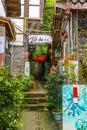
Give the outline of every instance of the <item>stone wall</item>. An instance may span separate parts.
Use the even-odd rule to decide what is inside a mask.
[[[13,46],[13,54],[12,67],[12,72],[15,76],[16,75],[20,73],[24,74],[24,47],[22,46]]]

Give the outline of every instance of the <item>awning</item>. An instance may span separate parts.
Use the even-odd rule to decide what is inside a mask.
[[[78,2],[75,4],[74,4],[71,2],[56,2],[56,3],[55,7],[60,8],[65,10],[68,9],[76,9],[80,10],[84,9],[85,10],[86,9],[87,11],[87,2],[86,2],[82,4],[79,2]]]
[[[0,17],[0,23],[4,23],[6,27],[6,31],[8,31],[9,36],[11,40],[15,40],[15,32],[12,24],[11,23],[10,19],[4,18],[5,17]]]

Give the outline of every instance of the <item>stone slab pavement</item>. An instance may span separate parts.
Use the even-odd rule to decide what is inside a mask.
[[[21,130],[61,130],[61,129],[59,125],[59,124],[56,123],[52,118],[50,113],[49,112],[31,111],[23,110],[22,113],[23,127]]]

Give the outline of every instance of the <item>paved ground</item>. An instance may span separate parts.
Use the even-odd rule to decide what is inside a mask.
[[[57,123],[52,119],[50,113],[49,112],[45,112],[31,111],[26,111],[26,110],[22,112],[23,124],[23,128],[20,130],[61,130],[61,129]]]

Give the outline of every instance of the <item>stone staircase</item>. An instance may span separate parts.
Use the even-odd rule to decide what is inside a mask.
[[[22,107],[23,108],[22,113],[22,117],[24,124],[23,123],[23,128],[20,130],[62,130],[62,124],[61,120],[60,122],[53,121],[55,120],[53,119],[51,114],[48,110],[48,104],[47,100],[48,100],[47,96],[47,92],[44,87],[44,84],[42,82],[38,81],[36,81],[36,89],[26,92],[23,92],[24,96],[24,103]]]
[[[36,83],[36,90],[32,91],[34,90],[27,92],[23,92],[24,96],[24,104],[22,106],[23,109],[36,110],[47,109],[48,107],[47,97],[47,93],[45,89],[43,89],[44,84],[42,82],[38,81]]]

